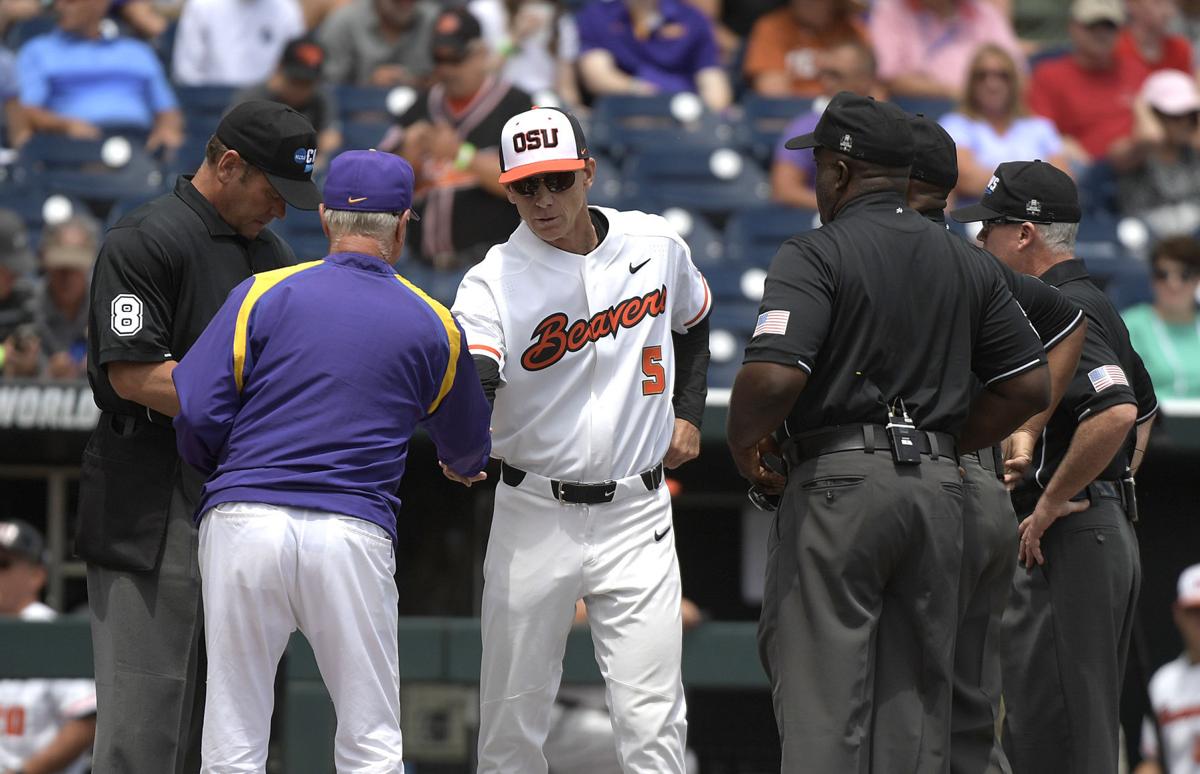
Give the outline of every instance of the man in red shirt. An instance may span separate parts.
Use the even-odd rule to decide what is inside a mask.
[[[1134,63],[1150,72],[1166,69],[1174,69],[1192,73],[1192,56],[1191,45],[1185,36],[1170,33],[1170,27],[1178,13],[1177,3],[1173,0],[1127,0],[1129,23],[1119,36],[1117,44],[1117,57]]]
[[[1133,101],[1148,71],[1145,66],[1117,56],[1118,31],[1125,18],[1121,0],[1074,0],[1069,27],[1072,49],[1069,54],[1042,63],[1034,70],[1029,93],[1029,108],[1053,121],[1066,142],[1066,150],[1072,161],[1082,163],[1105,158],[1120,168],[1133,151]]]

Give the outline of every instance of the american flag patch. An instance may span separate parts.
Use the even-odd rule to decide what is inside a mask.
[[[790,311],[775,310],[763,313],[757,319],[757,323],[751,338],[764,334],[774,334],[781,335],[785,334],[790,316]]]
[[[1129,383],[1124,372],[1120,366],[1116,365],[1106,365],[1096,368],[1088,373],[1088,377],[1092,385],[1096,392],[1100,392],[1108,388],[1116,385],[1129,386]]]

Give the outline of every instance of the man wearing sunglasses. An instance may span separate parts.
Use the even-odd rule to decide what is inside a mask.
[[[1015,772],[1079,774],[1117,771],[1120,693],[1141,577],[1137,540],[1132,524],[1137,519],[1132,479],[1146,445],[1157,404],[1150,380],[1114,307],[1072,253],[1081,215],[1075,183],[1063,172],[1041,161],[1003,163],[996,169],[979,204],[950,213],[959,222],[983,221],[978,241],[1014,270],[1041,278],[1083,309],[1088,321],[1085,342],[1074,376],[1040,436],[1023,438],[1019,430],[1013,444],[1029,450],[1028,458],[1036,462],[1012,492],[1018,520],[1020,562],[1003,619],[1003,666],[1005,706],[1004,748]]]
[[[546,774],[543,749],[561,676],[563,652],[578,598],[586,603],[597,657],[606,683],[622,771],[649,774],[683,773],[686,729],[685,704],[681,678],[681,591],[669,496],[662,471],[698,456],[708,357],[709,291],[684,242],[659,216],[587,206],[596,168],[576,118],[555,108],[525,111],[507,122],[501,135],[502,184],[523,221],[508,241],[495,247],[462,281],[453,309],[466,334],[487,393],[493,397],[493,450],[502,463],[484,570],[479,771],[488,774]]]

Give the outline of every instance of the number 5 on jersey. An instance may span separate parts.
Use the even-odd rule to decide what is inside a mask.
[[[664,392],[666,383],[666,375],[662,362],[662,355],[661,346],[656,345],[644,347],[642,351],[642,372],[647,378],[642,381],[642,389],[643,395],[657,395]]]

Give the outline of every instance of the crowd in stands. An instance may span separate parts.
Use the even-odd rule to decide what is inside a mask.
[[[497,182],[499,126],[532,104],[560,104],[584,118],[600,167],[594,202],[651,210],[682,206],[692,245],[720,283],[740,303],[755,300],[728,265],[740,261],[764,267],[771,255],[734,242],[754,220],[736,217],[743,209],[799,209],[792,230],[810,227],[815,201],[811,152],[783,149],[783,139],[810,130],[828,99],[842,89],[894,100],[907,109],[938,118],[959,145],[959,203],[977,199],[1000,161],[1041,157],[1079,180],[1088,212],[1082,241],[1104,248],[1083,257],[1108,260],[1098,277],[1118,276],[1122,305],[1151,300],[1161,282],[1120,268],[1151,257],[1153,245],[1200,230],[1200,102],[1192,50],[1200,40],[1200,0],[488,0],[54,0],[49,12],[39,0],[0,0],[0,205],[20,213],[5,218],[0,271],[0,331],[7,375],[34,373],[67,377],[80,373],[62,354],[79,345],[63,331],[83,314],[72,299],[67,253],[77,248],[38,206],[16,204],[62,192],[69,206],[55,208],[58,220],[83,211],[104,225],[168,187],[174,174],[193,172],[221,112],[245,98],[274,98],[305,114],[319,131],[318,173],[341,149],[371,147],[403,154],[418,172],[417,223],[404,261],[439,294],[516,225],[515,213]],[[278,227],[303,258],[321,255],[324,241],[314,218],[293,211]],[[61,191],[55,157],[63,147],[91,142],[100,156],[72,161]],[[111,193],[99,184],[106,165],[124,169]],[[36,324],[13,310],[33,309],[34,297],[44,307]],[[13,248],[22,222],[34,251]],[[1121,217],[1136,219],[1139,229],[1117,231]],[[115,135],[129,142],[115,151],[106,142]]]

